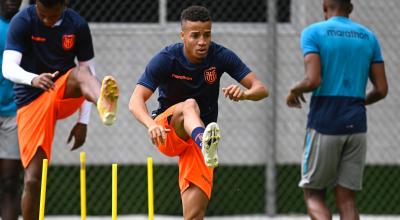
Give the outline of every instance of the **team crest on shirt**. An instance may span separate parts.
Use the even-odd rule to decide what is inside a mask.
[[[207,69],[204,72],[204,77],[205,81],[209,84],[212,84],[216,82],[217,78],[217,72],[216,67],[211,67]]]
[[[70,50],[74,47],[75,41],[75,35],[73,34],[69,34],[71,35],[63,35],[62,40],[62,46],[64,50]]]

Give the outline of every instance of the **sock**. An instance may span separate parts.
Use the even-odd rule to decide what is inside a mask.
[[[202,137],[205,130],[205,128],[201,127],[198,127],[194,128],[191,134],[191,137],[196,143],[199,147],[201,150],[202,148]]]

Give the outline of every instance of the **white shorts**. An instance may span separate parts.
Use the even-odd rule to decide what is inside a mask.
[[[17,117],[14,116],[10,117],[0,117],[0,159],[20,159],[20,155],[18,141],[16,118]]]

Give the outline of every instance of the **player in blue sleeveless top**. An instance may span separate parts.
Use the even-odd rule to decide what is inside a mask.
[[[2,71],[0,71],[0,205],[1,219],[8,220],[17,220],[19,213],[19,204],[20,198],[19,191],[20,183],[19,179],[21,168],[20,156],[19,152],[17,131],[16,114],[17,107],[13,99],[13,83],[3,77]],[[1,52],[0,57],[0,63],[2,63],[5,43],[10,20],[18,11],[21,4],[21,0],[0,0],[0,11],[1,9],[0,22],[0,48]]]
[[[361,190],[363,171],[365,165],[366,149],[366,135],[367,127],[365,106],[376,102],[384,98],[387,94],[388,89],[381,50],[375,34],[365,27],[348,18],[353,8],[350,0],[323,0],[323,8],[326,21],[315,23],[304,29],[301,36],[301,46],[304,57],[305,69],[305,78],[294,86],[287,97],[287,106],[301,108],[301,102],[305,101],[302,93],[312,92],[308,118],[302,166],[302,176],[299,186],[303,188],[308,212],[312,219],[332,219],[332,214],[326,205],[324,200],[327,187],[333,186],[335,190],[336,203],[341,219],[359,219],[359,214],[355,202],[355,190]],[[371,91],[366,94],[366,87],[368,79],[372,82],[373,87]]]
[[[14,90],[15,100],[18,108],[17,116],[19,143],[22,163],[25,169],[24,189],[22,197],[22,213],[25,220],[38,218],[39,209],[42,160],[51,158],[51,148],[56,121],[72,115],[77,109],[81,109],[78,121],[72,129],[68,138],[68,142],[74,139],[73,150],[82,146],[86,138],[91,102],[97,104],[97,108],[103,123],[109,125],[114,123],[118,93],[118,89],[115,79],[111,76],[106,76],[101,84],[94,75],[94,52],[89,27],[86,21],[74,11],[66,7],[66,0],[37,0],[35,4],[21,11],[11,20],[7,40],[2,68],[5,77],[15,82]],[[76,68],[75,59],[77,59],[79,66]]]
[[[151,60],[139,80],[130,100],[129,108],[136,118],[148,129],[148,133],[152,141],[162,153],[168,156],[179,156],[179,185],[181,193],[184,219],[203,219],[210,198],[213,181],[213,168],[218,165],[217,149],[220,138],[220,131],[217,123],[218,109],[218,98],[220,87],[220,81],[222,74],[226,72],[244,87],[234,84],[222,89],[224,96],[234,101],[249,100],[257,101],[267,97],[268,93],[267,88],[256,76],[239,58],[235,53],[228,49],[211,41],[211,19],[207,8],[199,6],[191,6],[183,11],[181,15],[181,38],[184,42],[168,46],[155,55]],[[157,88],[159,107],[149,115],[146,102]]]

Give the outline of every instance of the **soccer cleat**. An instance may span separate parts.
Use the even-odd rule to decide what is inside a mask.
[[[117,102],[119,94],[119,89],[116,80],[111,76],[105,76],[103,79],[101,87],[101,91],[100,96],[97,102],[97,108],[102,122],[106,125],[110,125],[114,123],[116,119]]]
[[[208,167],[214,168],[218,166],[218,156],[217,154],[219,142],[221,137],[220,134],[220,130],[218,124],[214,122],[212,122],[206,126],[202,139],[202,152],[204,157],[205,163]]]

